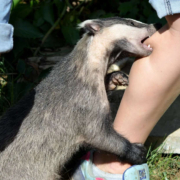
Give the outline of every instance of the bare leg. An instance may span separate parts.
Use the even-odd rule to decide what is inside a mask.
[[[168,24],[159,31],[145,42],[145,44],[150,44],[153,49],[153,53],[148,57],[137,60],[134,64],[131,70],[129,78],[129,86],[126,91],[123,98],[114,123],[114,127],[116,131],[122,134],[126,137],[132,142],[137,142],[144,143],[148,136],[151,131],[159,119],[180,93],[180,49],[179,51],[180,43],[180,14],[175,15],[166,17]],[[109,154],[107,159],[107,155],[102,153],[97,156],[97,153],[94,158],[94,163],[102,170],[111,173],[123,173],[125,169],[131,166],[130,164],[125,164],[119,163],[112,154],[112,159]]]

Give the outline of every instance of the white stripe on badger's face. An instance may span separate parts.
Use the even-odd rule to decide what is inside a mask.
[[[148,25],[144,23],[133,19],[127,18],[123,18],[126,20],[130,20],[140,24],[142,24],[147,26]]]
[[[141,40],[148,36],[149,36],[148,32],[146,28],[139,28],[130,26],[123,24],[116,24],[109,27],[104,28],[102,31],[95,35],[91,44],[90,49],[92,54],[96,54],[96,58],[99,59],[99,58],[105,50],[108,51],[112,51],[112,50],[114,47],[114,43],[117,41],[125,40],[131,46],[125,47],[121,46],[121,50],[129,52],[137,55],[138,56],[146,56],[147,54],[147,50],[144,49],[142,45]]]
[[[145,27],[143,28],[134,27],[124,24],[116,24],[109,27],[103,29],[102,33],[100,33],[96,36],[101,36],[102,40],[104,39],[108,40],[108,43],[115,41],[121,40],[125,38],[126,40],[127,38],[130,43],[131,41],[131,40],[135,39],[140,42],[143,38],[144,36],[148,36],[148,32],[146,28]]]

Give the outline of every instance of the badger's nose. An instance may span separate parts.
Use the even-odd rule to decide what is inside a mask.
[[[162,26],[161,23],[158,23],[154,24],[154,27],[157,29],[155,30],[159,30]]]

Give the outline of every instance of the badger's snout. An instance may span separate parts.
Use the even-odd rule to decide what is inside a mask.
[[[157,24],[152,24],[148,25],[147,30],[148,33],[147,36],[144,37],[141,41],[142,47],[146,50],[144,51],[148,51],[144,53],[147,55],[150,55],[153,49],[152,48],[150,44],[146,45],[145,43],[144,45],[145,40],[146,40],[151,36],[158,30],[163,26],[159,23],[155,23]]]
[[[142,47],[146,50],[151,52],[153,50],[150,45],[151,44],[148,45],[144,44],[145,40],[146,40],[151,36],[147,36],[141,40]]]
[[[159,23],[155,23],[157,24],[150,24],[147,28],[149,35],[151,36],[158,30],[163,26]]]

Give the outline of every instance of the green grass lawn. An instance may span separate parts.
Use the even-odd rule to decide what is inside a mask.
[[[180,155],[176,155],[170,154],[166,155],[159,153],[159,148],[162,148],[160,147],[154,150],[153,151],[149,150],[148,157],[148,164],[150,172],[150,179],[153,180],[180,180]]]

